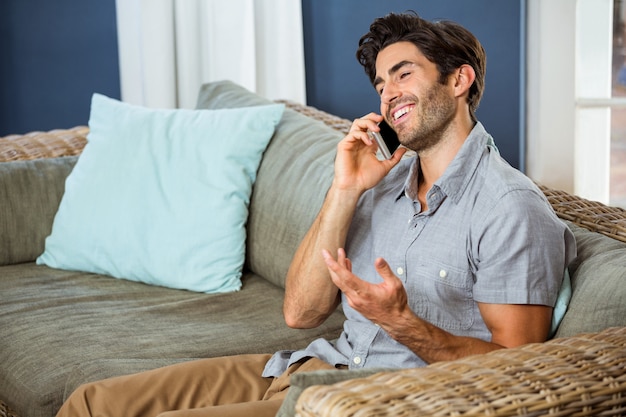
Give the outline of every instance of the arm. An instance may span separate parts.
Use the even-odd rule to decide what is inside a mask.
[[[475,338],[463,336],[456,336],[441,329],[417,317],[409,310],[410,314],[403,315],[401,319],[394,322],[387,322],[383,327],[393,338],[406,345],[428,363],[445,360],[453,360],[469,355],[485,353],[498,349],[510,348],[529,343],[538,342],[544,342],[547,338],[550,326],[552,311],[551,307],[541,305],[499,304],[478,304],[481,314],[492,334],[492,338],[490,342]]]
[[[377,123],[383,118],[379,115],[371,114],[355,121],[349,133],[338,145],[335,163],[335,175],[321,210],[297,250],[287,274],[285,286],[286,291],[283,307],[284,316],[288,326],[298,328],[309,328],[318,326],[334,311],[340,300],[339,290],[332,281],[323,259],[320,255],[323,248],[335,250],[344,245],[352,217],[358,201],[363,192],[377,184],[400,160],[406,150],[399,148],[390,160],[379,161],[376,156],[377,145],[372,142],[367,134],[367,129],[378,130]]]
[[[527,343],[545,341],[549,330],[552,308],[539,305],[529,305],[479,304],[479,310],[492,334],[491,342],[469,337],[456,336],[433,325],[416,316],[408,306],[406,293],[401,281],[394,275],[386,262],[380,257],[375,262],[375,266],[383,281],[379,284],[371,284],[360,279],[351,273],[350,262],[345,256],[344,250],[339,249],[335,260],[328,251],[324,251],[324,258],[334,283],[344,292],[349,304],[367,318],[383,328],[391,337],[408,347],[428,363],[444,360],[451,360],[473,354],[483,353],[507,347],[512,347]]]

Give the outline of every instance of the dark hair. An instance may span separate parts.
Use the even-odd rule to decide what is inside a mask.
[[[370,26],[370,31],[361,37],[356,55],[373,85],[376,75],[376,59],[379,52],[386,47],[395,43],[405,41],[413,43],[424,55],[428,59],[436,65],[440,75],[439,82],[445,83],[449,75],[462,65],[467,64],[473,68],[476,75],[475,80],[469,91],[468,101],[471,117],[475,119],[474,113],[478,107],[483,92],[486,67],[486,55],[484,49],[476,37],[468,30],[456,23],[449,21],[443,21],[431,22],[423,19],[414,11],[401,14],[391,13],[383,17],[375,19]]]

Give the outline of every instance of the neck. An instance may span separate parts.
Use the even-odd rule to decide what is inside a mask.
[[[432,186],[443,174],[458,152],[469,135],[475,124],[471,119],[468,114],[466,118],[458,119],[454,120],[442,135],[442,139],[433,147],[420,152],[419,157],[421,173],[419,186],[420,195],[425,195]]]

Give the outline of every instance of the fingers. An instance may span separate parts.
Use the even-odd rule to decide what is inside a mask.
[[[372,136],[371,138],[369,131],[380,132],[380,128],[378,124],[383,120],[383,116],[375,113],[369,113],[369,114],[353,121],[348,137],[345,139],[353,138],[361,141],[369,147],[373,147],[376,142]],[[384,161],[389,170],[399,163],[404,155],[407,151],[406,147],[400,146],[395,151],[390,159]],[[378,145],[374,149],[378,149]]]
[[[379,285],[384,288],[391,294],[396,294],[396,298],[399,294],[399,300],[406,300],[406,291],[403,284],[401,279],[396,276],[388,263],[384,259],[379,257],[375,260],[374,265],[376,270],[379,275],[384,281]]]
[[[368,130],[378,132],[380,129],[378,125],[383,118],[382,116],[375,113],[370,113],[362,117],[354,120],[350,130],[350,134],[355,138],[359,139],[365,143],[366,145],[371,146],[374,142],[367,133]]]
[[[380,129],[378,125],[383,119],[383,116],[372,112],[360,118],[354,120],[353,123],[352,128],[358,127],[360,131],[361,130],[368,130],[379,131]]]
[[[351,273],[352,266],[351,262],[347,257],[344,249],[340,248],[337,252],[337,260],[332,256],[330,252],[326,250],[322,250],[322,255],[330,273],[331,279],[336,286],[343,292],[353,292],[357,294],[360,293],[362,281],[356,277]]]
[[[385,281],[395,281],[397,278],[393,272],[390,266],[384,258],[380,257],[375,260],[374,265],[378,273],[383,279]]]
[[[372,284],[368,283],[352,273],[352,265],[343,248],[339,248],[337,252],[337,259],[334,258],[329,251],[325,250],[321,251],[333,282],[340,290],[348,295],[364,296],[370,293],[372,288]],[[382,258],[376,258],[374,266],[386,285],[391,288],[395,288],[399,285],[402,286],[398,279],[393,273],[387,262]]]
[[[380,257],[375,260],[374,265],[378,273],[383,279],[387,283],[400,283],[400,279],[398,277],[394,272],[391,267],[384,258]]]
[[[397,165],[401,160],[404,155],[408,150],[408,149],[403,146],[399,146],[394,152],[389,160],[386,160],[393,166]]]

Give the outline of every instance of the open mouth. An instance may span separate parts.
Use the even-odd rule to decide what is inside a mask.
[[[409,113],[413,110],[415,106],[413,105],[407,105],[398,109],[392,113],[392,119],[394,123],[398,123]]]

